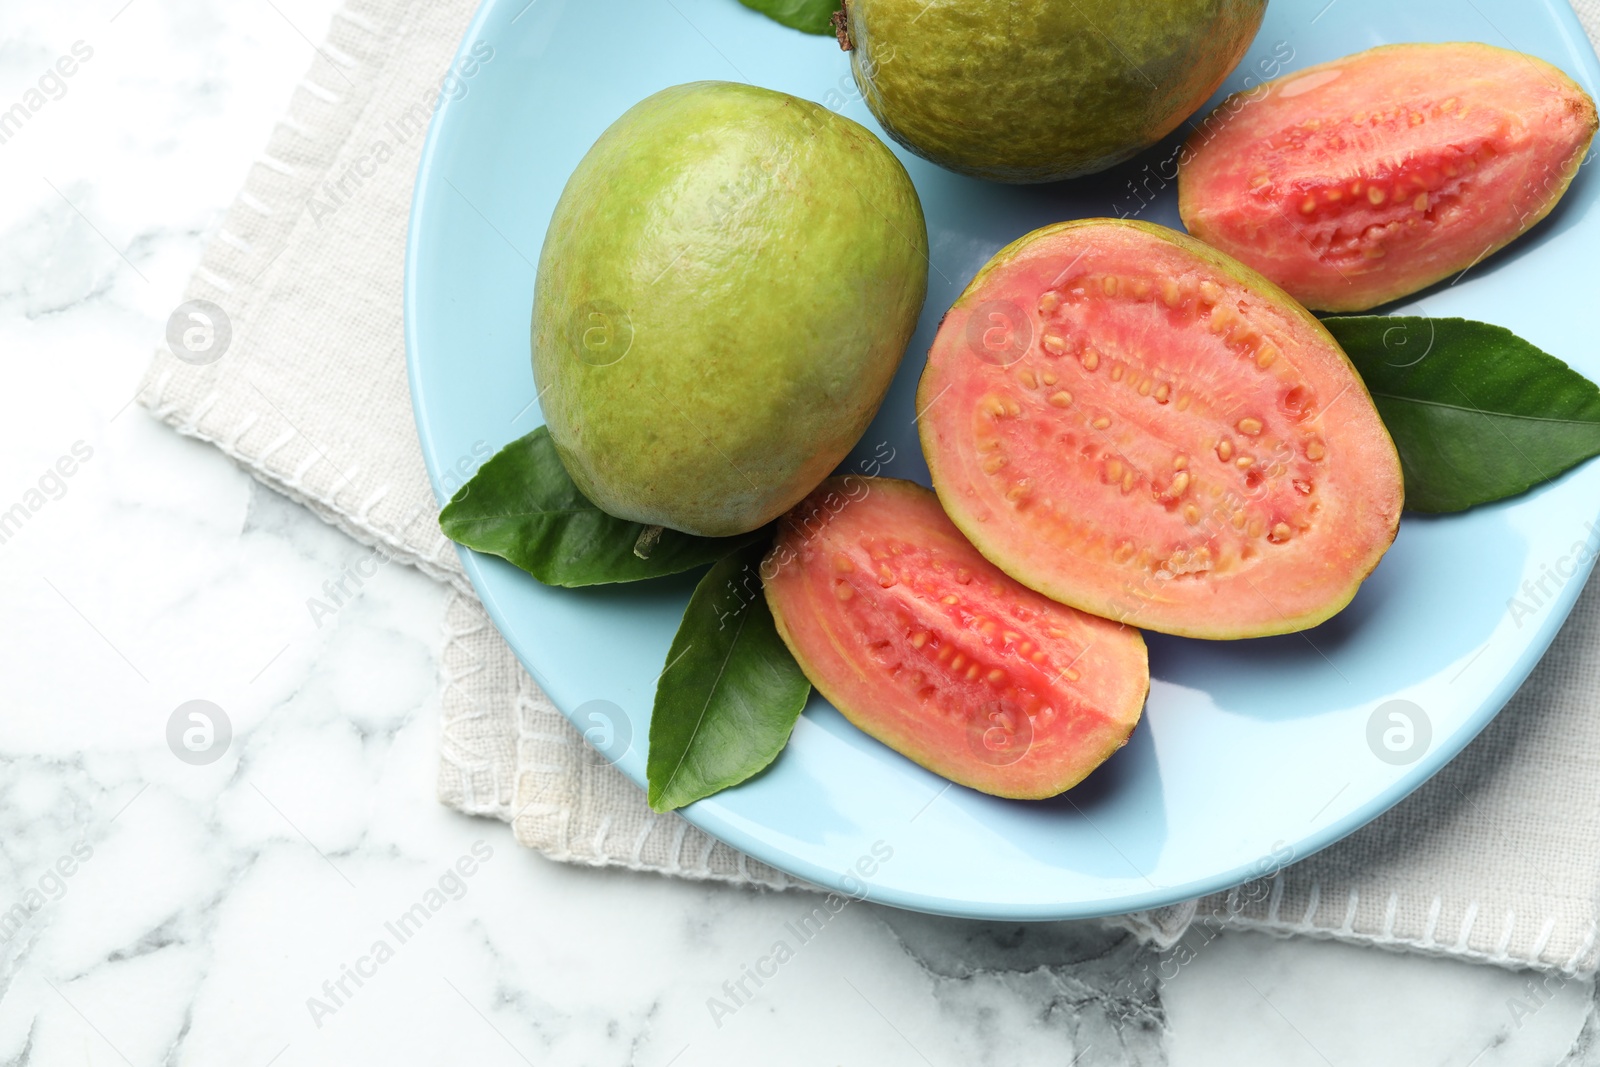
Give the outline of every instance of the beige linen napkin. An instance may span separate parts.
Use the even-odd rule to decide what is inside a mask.
[[[158,350],[144,380],[140,402],[178,431],[216,444],[256,477],[350,534],[452,586],[443,626],[440,800],[462,811],[510,821],[520,842],[558,860],[781,888],[800,883],[708,837],[675,815],[654,815],[635,786],[591,751],[523,670],[485,616],[437,522],[413,424],[405,369],[401,287],[408,208],[425,128],[476,0],[353,0],[343,9],[203,259],[188,292],[212,327],[180,310],[168,332],[175,339],[199,323],[184,361]],[[1600,868],[1600,721],[1590,709],[1600,691],[1600,585],[1592,583],[1549,655],[1507,709],[1462,756],[1405,802],[1358,834],[1277,874],[1261,895],[1227,894],[1115,920],[1166,947],[1194,920],[1226,919],[1257,928],[1576,972],[1594,971]],[[1578,0],[1591,37],[1600,26],[1600,0]],[[449,91],[471,92],[471,79],[456,73]]]

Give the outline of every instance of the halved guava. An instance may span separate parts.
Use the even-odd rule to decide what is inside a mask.
[[[1179,155],[1179,213],[1190,233],[1253,267],[1311,308],[1332,311],[1364,310],[1409,294],[1470,266],[1504,246],[1544,218],[1568,188],[1597,129],[1595,102],[1566,74],[1536,57],[1477,43],[1386,45],[1291,74],[1230,98],[1198,127]]]
[[[1148,654],[1139,631],[1064,606],[1022,586],[984,559],[947,518],[933,492],[908,481],[850,476],[827,481],[787,515],[761,573],[778,631],[814,686],[856,726],[917,763],[959,784],[1002,797],[1034,799],[1057,795],[1075,785],[1126,742],[1140,715],[1149,689]]]
[[[1314,317],[1264,278],[1204,244],[1158,225],[1090,218],[1044,227],[1005,247],[982,269],[947,314],[933,343],[917,396],[921,440],[936,490],[950,517],[984,555],[1025,585],[1087,612],[1161,632],[1218,640],[1305,630],[1343,609],[1394,539],[1404,497],[1398,456],[1362,382],[1338,344]]]

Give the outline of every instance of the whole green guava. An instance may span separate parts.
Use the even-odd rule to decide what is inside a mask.
[[[914,152],[956,172],[1011,183],[1047,182],[1101,171],[1156,143],[1205,102],[1244,55],[1264,16],[1267,0],[847,0],[846,12],[853,73],[867,104],[887,132]]]
[[[535,382],[553,443],[579,489],[601,509],[618,517],[707,536],[725,536],[756,529],[789,509],[827,476],[857,442],[881,402],[916,325],[926,291],[928,243],[920,201],[904,168],[882,141],[858,124],[794,96],[738,83],[696,82],[662,90],[634,106],[604,132],[577,166],[554,211],[541,253],[534,297],[532,344]]]

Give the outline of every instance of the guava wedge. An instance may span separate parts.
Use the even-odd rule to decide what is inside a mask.
[[[1566,73],[1535,57],[1479,43],[1390,44],[1296,72],[1229,99],[1196,129],[1179,155],[1179,211],[1190,233],[1256,269],[1310,308],[1329,311],[1363,311],[1409,294],[1477,264],[1547,216],[1572,181],[1597,129],[1594,101]]]
[[[1139,631],[1062,606],[1020,585],[983,558],[948,519],[932,491],[906,481],[848,476],[827,481],[781,521],[779,536],[762,566],[763,588],[779,633],[814,686],[858,728],[919,764],[961,785],[1001,797],[1037,799],[1056,795],[1074,786],[1126,742],[1140,715],[1150,686],[1146,648]]]
[[[927,233],[918,196],[902,165],[882,141],[859,124],[797,97],[744,84],[700,81],[663,90],[634,106],[605,131],[575,168],[554,210],[539,261],[532,320],[533,383],[558,456],[585,497],[612,516],[706,536],[732,536],[764,525],[793,506],[845,457],[879,407],[917,322],[927,284]]]
[[[1263,277],[1198,241],[1160,226],[1131,220],[1087,219],[1041,228],[1004,248],[981,270],[947,314],[931,348],[917,397],[921,443],[940,499],[953,521],[987,558],[1026,586],[1087,612],[1161,632],[1215,640],[1301,631],[1327,619],[1346,605],[1394,539],[1404,499],[1399,457],[1361,380],[1336,341],[1315,318]]]
[[[1028,0],[848,0],[844,7],[854,76],[867,104],[887,132],[910,150],[959,173],[1010,183],[1048,182],[1100,171],[1157,142],[1205,102],[1244,55],[1263,18],[1267,0]]]

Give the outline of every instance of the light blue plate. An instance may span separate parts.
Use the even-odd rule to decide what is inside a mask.
[[[1152,689],[1145,717],[1128,746],[1076,790],[1051,802],[1008,802],[951,786],[860,733],[815,695],[778,762],[755,780],[685,809],[689,821],[745,852],[813,883],[852,890],[846,875],[880,841],[894,852],[869,879],[873,899],[917,910],[1011,920],[1086,917],[1162,905],[1233,885],[1288,857],[1303,858],[1375,818],[1438,770],[1483,728],[1532,669],[1571,607],[1591,564],[1575,543],[1599,545],[1600,465],[1588,465],[1517,501],[1447,518],[1405,517],[1395,546],[1346,612],[1308,634],[1226,644],[1151,636]],[[411,217],[405,295],[410,381],[425,458],[442,501],[482,457],[540,424],[528,352],[534,267],[553,206],[575,164],[603,129],[632,104],[660,88],[695,79],[747,80],[824,103],[877,131],[835,42],[786,30],[731,0],[487,0],[473,21],[424,150]],[[492,617],[530,672],[569,717],[592,699],[624,708],[622,772],[643,785],[652,692],[694,577],[577,592],[544,587],[500,559],[463,552],[464,564]],[[928,482],[912,427],[914,387],[939,317],[989,255],[1031,228],[1072,217],[1130,214],[1177,227],[1174,187],[1160,178],[1175,140],[1108,174],[1057,186],[1006,187],[955,176],[897,149],[923,197],[933,249],[929,293],[920,326],[881,413],[846,466],[855,469],[885,440],[896,452],[885,473]],[[1287,71],[1391,41],[1479,40],[1544,56],[1595,93],[1600,69],[1576,18],[1562,0],[1274,0],[1252,51],[1225,87],[1237,91],[1260,62],[1286,58]],[[1405,308],[1499,322],[1600,380],[1594,321],[1600,185],[1586,167],[1554,215],[1508,250]],[[1379,705],[1410,700],[1413,729],[1388,714],[1368,731]]]

